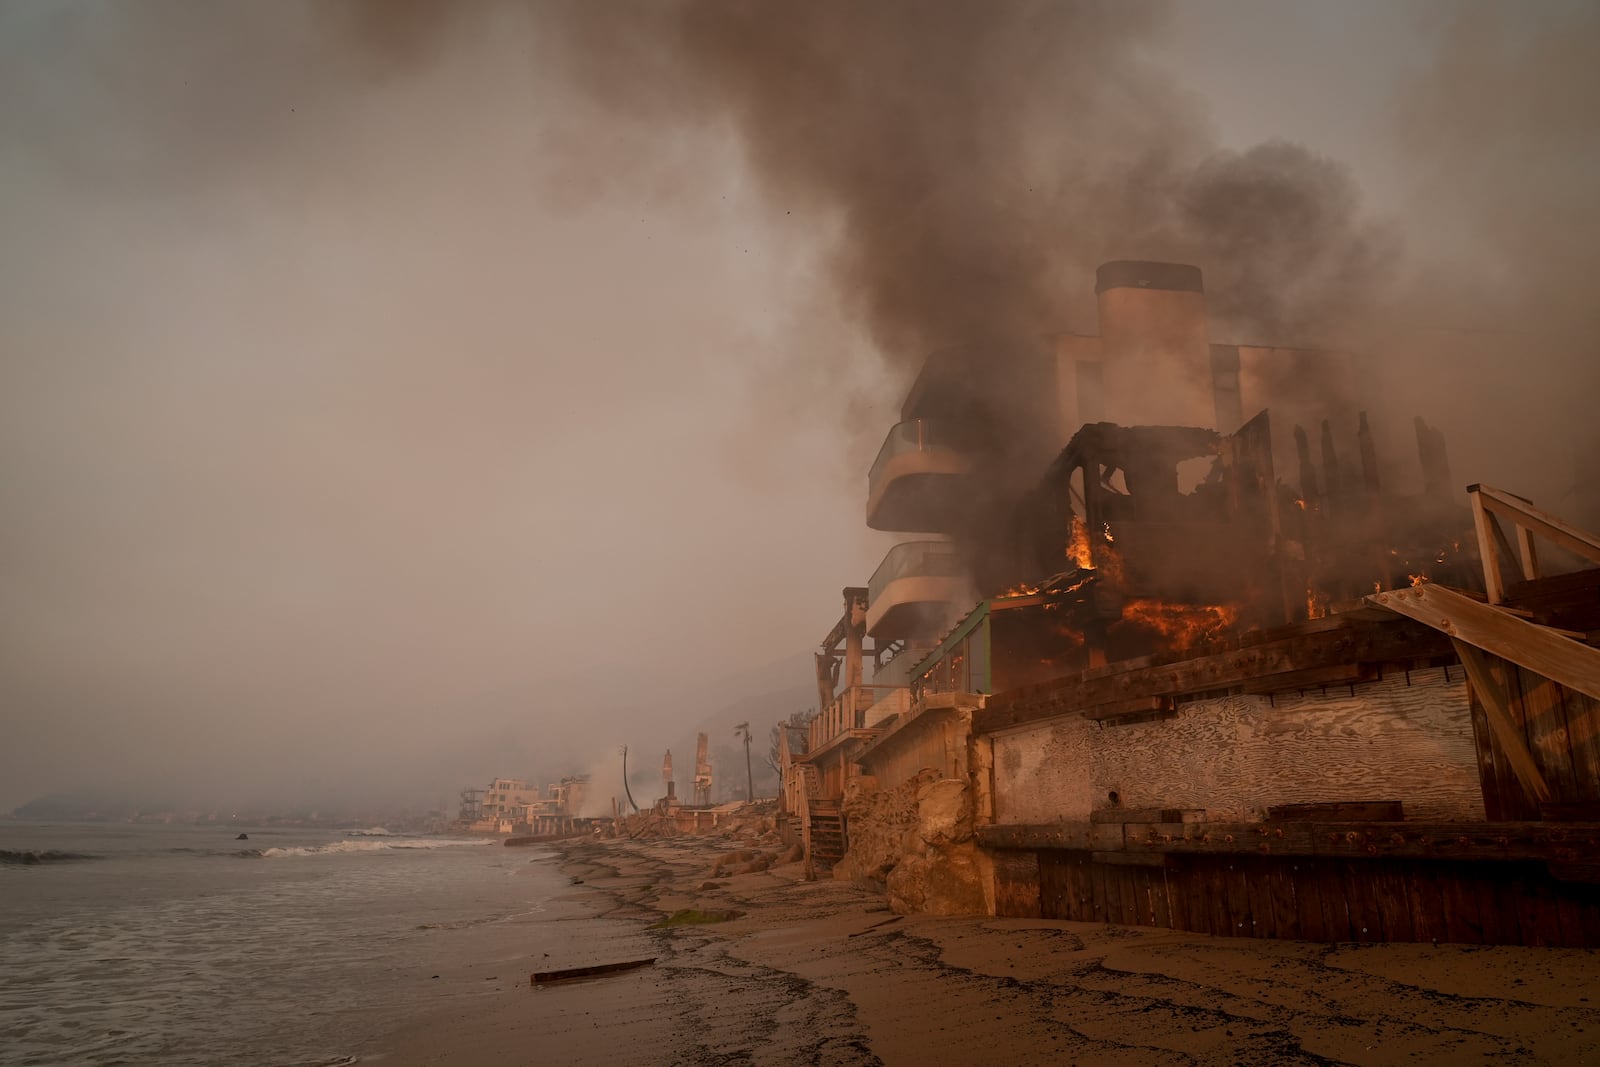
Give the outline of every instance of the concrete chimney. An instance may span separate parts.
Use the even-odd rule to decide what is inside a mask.
[[[1142,261],[1112,261],[1098,267],[1096,282],[1103,365],[1105,419],[1127,425],[1179,425],[1214,426],[1216,415],[1206,303],[1201,270],[1193,265]]]

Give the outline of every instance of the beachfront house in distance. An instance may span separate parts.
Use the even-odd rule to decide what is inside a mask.
[[[581,813],[589,779],[586,775],[566,777],[542,790],[537,786],[521,778],[495,777],[485,790],[463,789],[460,823],[469,832],[505,834],[549,834],[571,832]]]
[[[1238,936],[1600,945],[1600,540],[1504,491],[1454,483],[1442,437],[1418,418],[1414,458],[1383,454],[1365,412],[1360,362],[1346,353],[1211,342],[1201,272],[1180,264],[1115,262],[1098,271],[1099,335],[935,353],[917,378],[868,478],[868,525],[906,533],[865,587],[850,587],[817,656],[820,713],[806,731],[784,731],[784,804],[816,870],[883,880],[896,909],[1112,921]]]

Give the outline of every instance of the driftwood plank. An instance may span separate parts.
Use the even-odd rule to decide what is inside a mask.
[[[530,985],[539,985],[572,979],[591,977],[641,968],[653,965],[658,957],[641,959],[531,973],[530,978]]]

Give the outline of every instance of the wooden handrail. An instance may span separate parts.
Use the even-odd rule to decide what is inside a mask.
[[[1534,507],[1530,501],[1480,483],[1466,487],[1471,503],[1485,581],[1485,591],[1491,604],[1503,603],[1505,596],[1505,587],[1501,570],[1501,560],[1515,555],[1519,559],[1522,578],[1530,581],[1540,577],[1540,568],[1533,538],[1535,534],[1569,551],[1600,564],[1600,537],[1574,527],[1557,517]],[[1515,525],[1518,546],[1514,553],[1495,516],[1503,516]]]

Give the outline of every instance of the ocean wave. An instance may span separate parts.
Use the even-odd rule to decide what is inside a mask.
[[[20,865],[37,865],[49,863],[83,861],[101,858],[94,854],[47,849],[38,851],[22,850],[0,850],[0,863]]]
[[[371,827],[366,829],[354,829],[346,831],[346,836],[353,837],[382,837],[391,836],[390,831],[382,827]]]
[[[259,850],[248,850],[238,854],[271,858],[396,850],[433,849],[468,846],[491,845],[496,843],[495,839],[404,838],[388,840],[341,840],[320,845],[275,847]]]

